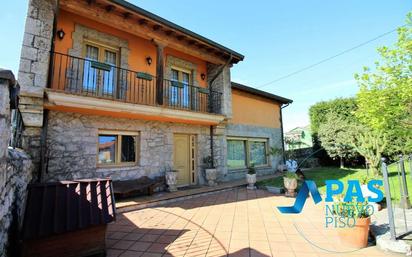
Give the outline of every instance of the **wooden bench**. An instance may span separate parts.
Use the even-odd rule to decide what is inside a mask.
[[[144,176],[138,179],[121,181],[113,181],[113,191],[115,196],[122,197],[129,197],[134,195],[140,192],[146,192],[148,195],[152,195],[157,187],[165,185],[165,177],[163,176],[156,177],[152,179],[146,176]]]

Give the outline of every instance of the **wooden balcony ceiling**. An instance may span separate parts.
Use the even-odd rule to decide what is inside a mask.
[[[244,56],[215,42],[164,19],[156,15],[138,7],[123,0],[60,0],[60,8],[73,13],[90,18],[106,25],[123,30],[149,40],[153,40],[155,43],[170,47],[215,64],[225,64],[231,56],[231,64],[235,64],[244,59]]]

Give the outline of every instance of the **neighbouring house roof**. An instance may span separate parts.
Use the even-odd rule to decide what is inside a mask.
[[[235,82],[231,82],[231,86],[234,90],[235,89],[249,93],[262,97],[267,98],[267,99],[282,103],[283,104],[288,104],[293,102],[293,100],[289,99],[273,94],[251,87],[241,84]]]
[[[25,211],[23,227],[23,239],[32,239],[54,235],[72,231],[75,231],[93,226],[105,224],[115,220],[115,204],[113,198],[112,188],[110,179],[95,179],[91,180],[64,181],[52,183],[37,183],[28,185],[28,193]]]
[[[124,0],[110,0],[111,3],[117,4],[125,8],[137,13],[150,19],[165,26],[169,27],[173,29],[189,36],[204,43],[214,47],[232,56],[233,60],[232,63],[236,63],[243,60],[244,56],[241,54],[222,45],[200,35],[194,32],[180,26],[163,18],[152,13],[139,7]]]

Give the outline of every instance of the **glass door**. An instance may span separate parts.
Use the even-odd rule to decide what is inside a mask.
[[[83,69],[83,91],[99,96],[114,96],[116,92],[117,72],[116,66],[118,61],[118,54],[117,52],[102,46],[98,45],[86,44],[85,49],[85,59]]]
[[[189,108],[190,104],[190,96],[189,92],[190,82],[190,72],[172,68],[171,73],[171,80],[172,82],[169,91],[169,105],[184,108]]]

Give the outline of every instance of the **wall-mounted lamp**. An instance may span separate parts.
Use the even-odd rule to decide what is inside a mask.
[[[62,30],[64,29],[61,29],[56,32],[59,39],[62,40],[64,38],[65,34],[66,33]]]
[[[152,59],[149,55],[147,58],[146,56],[146,61],[149,66],[150,66],[152,62]]]
[[[201,75],[201,79],[204,80],[205,80],[206,76],[203,72]]]

